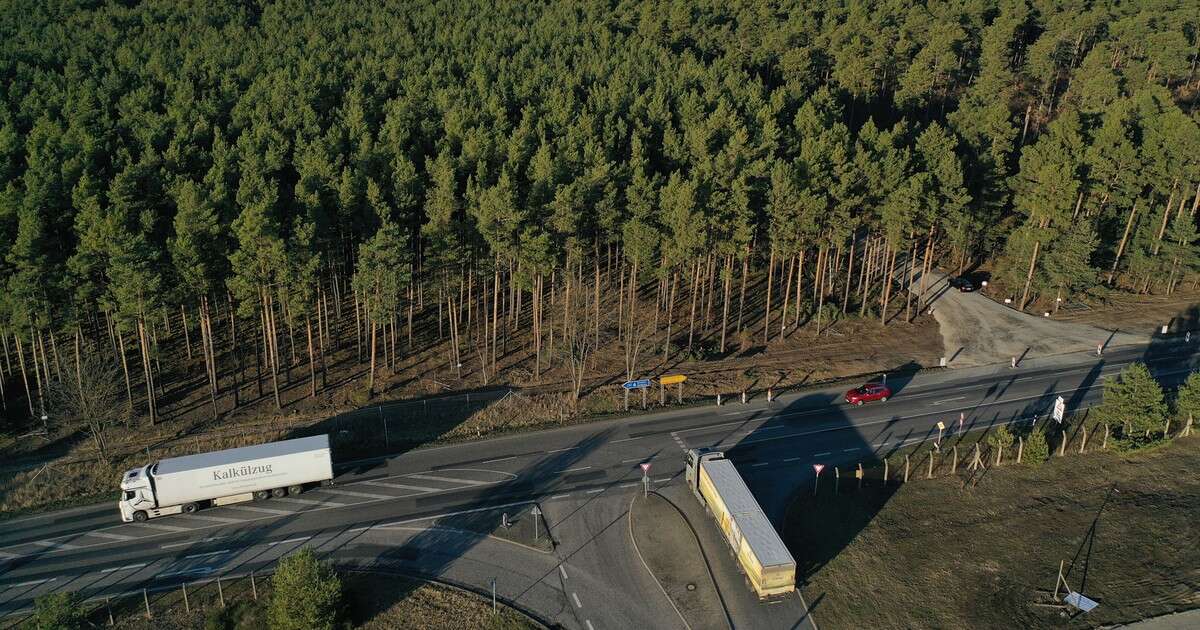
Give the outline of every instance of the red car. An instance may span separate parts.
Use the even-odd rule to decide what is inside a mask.
[[[887,401],[893,392],[885,385],[877,383],[868,383],[864,385],[847,391],[845,395],[845,401],[850,404],[861,405],[869,401]]]

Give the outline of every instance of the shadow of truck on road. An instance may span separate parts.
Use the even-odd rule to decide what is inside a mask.
[[[836,394],[808,393],[786,402],[779,401],[744,418],[741,422],[714,429],[684,433],[687,446],[721,450],[736,468],[796,562],[796,587],[802,589],[810,575],[843,549],[874,516],[873,511],[829,519],[825,538],[791,536],[786,519],[792,502],[813,492],[815,475],[813,464],[824,464],[817,499],[823,501],[833,493],[834,467],[840,471],[842,488],[855,480],[847,474],[858,461],[875,461],[871,441],[878,436],[878,427],[855,427],[847,413],[857,413]],[[781,601],[761,602],[750,588],[730,543],[711,514],[689,490],[673,489],[669,496],[683,512],[699,540],[734,627],[775,628],[812,627],[799,592]],[[906,370],[902,375],[888,378],[889,385],[902,390],[916,370]],[[888,494],[881,494],[875,512],[886,502]],[[879,409],[870,403],[862,409]]]

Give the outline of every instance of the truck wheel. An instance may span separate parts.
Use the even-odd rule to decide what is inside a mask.
[[[864,401],[860,399],[855,402],[855,405],[860,406],[864,405]]]
[[[149,517],[147,512],[138,510],[133,513],[133,519],[137,522],[141,523],[147,521]]]
[[[283,488],[277,488],[270,491],[272,497],[277,498],[281,498],[287,495],[287,490]]]
[[[303,485],[293,485],[287,488],[288,494],[293,495],[297,495],[303,492]]]
[[[198,509],[198,504],[194,503],[187,503],[182,506],[182,512],[188,514],[195,513]]]
[[[258,501],[262,501],[267,499],[271,496],[269,491],[261,490],[263,491],[257,491],[253,493],[254,500]]]
[[[887,402],[888,398],[887,396],[881,398],[881,402]]]

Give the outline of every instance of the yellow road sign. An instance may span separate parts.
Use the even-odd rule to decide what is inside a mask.
[[[670,385],[684,382],[688,379],[686,375],[667,375],[669,376],[664,376],[659,379],[661,385]]]

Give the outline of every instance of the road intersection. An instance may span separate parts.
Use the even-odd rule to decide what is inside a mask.
[[[855,407],[840,401],[845,385],[781,395],[776,400],[679,409],[454,445],[419,449],[398,456],[343,464],[334,485],[293,497],[225,507],[137,524],[120,523],[115,503],[0,521],[0,615],[27,610],[36,596],[58,590],[77,590],[90,597],[151,588],[175,588],[182,581],[244,574],[269,568],[281,556],[305,544],[345,565],[404,570],[483,589],[495,577],[500,595],[550,622],[573,628],[674,627],[677,618],[631,555],[623,523],[630,493],[640,490],[641,463],[650,462],[653,487],[678,483],[683,467],[683,449],[702,446],[724,449],[738,466],[776,526],[797,484],[811,482],[812,464],[841,465],[875,461],[904,446],[936,439],[939,419],[956,428],[960,416],[966,431],[1046,417],[1058,395],[1065,397],[1070,412],[1098,403],[1102,381],[1133,361],[1146,361],[1161,381],[1174,385],[1195,368],[1195,344],[1162,341],[1106,351],[1103,357],[1082,353],[1026,360],[1017,369],[1001,366],[888,375],[895,397],[886,403]],[[551,555],[483,536],[466,534],[470,520],[499,506],[512,506],[537,500],[559,545]],[[791,627],[797,619],[778,619],[781,626]]]

